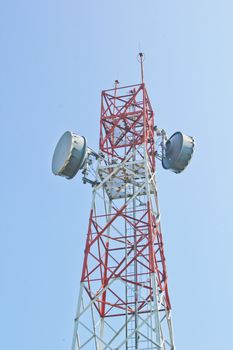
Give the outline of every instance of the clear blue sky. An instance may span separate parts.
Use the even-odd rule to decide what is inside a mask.
[[[233,175],[232,151],[233,105],[233,4],[231,0],[160,0],[77,1],[71,0],[8,0],[0,2],[0,102],[1,136],[0,257],[1,288],[0,307],[0,350],[66,350],[70,348],[91,195],[91,187],[82,185],[79,175],[73,182],[54,177],[50,170],[52,153],[57,140],[64,131],[71,130],[86,136],[90,145],[97,149],[98,139],[101,89],[112,88],[115,78],[122,84],[139,82],[139,67],[136,57],[139,49],[146,53],[145,78],[156,115],[156,123],[171,133],[180,129],[196,138],[196,151],[191,164],[184,173],[177,175],[164,171],[158,166],[158,184],[173,313],[174,331],[177,350],[216,349],[232,350],[233,278],[232,274],[233,244],[232,219]]]

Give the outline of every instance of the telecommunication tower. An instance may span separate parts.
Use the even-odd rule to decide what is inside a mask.
[[[83,182],[92,184],[92,200],[86,241],[72,345],[72,350],[84,349],[91,350],[127,350],[140,349],[148,350],[157,349],[175,350],[171,313],[171,305],[168,292],[167,275],[157,190],[155,157],[161,161],[163,167],[177,173],[182,172],[191,159],[194,148],[194,139],[178,131],[168,139],[165,131],[157,128],[154,124],[154,114],[146,88],[143,75],[143,54],[139,53],[141,68],[141,84],[121,87],[117,80],[113,89],[102,91],[101,104],[99,150],[97,153],[88,147],[85,137],[68,131],[61,137],[54,152],[52,168],[54,174],[72,179],[80,169],[83,175]]]

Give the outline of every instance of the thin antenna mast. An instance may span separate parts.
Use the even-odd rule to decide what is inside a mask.
[[[144,68],[143,63],[145,59],[145,56],[141,51],[138,56],[138,61],[140,62],[141,72],[141,81],[143,85],[144,83]]]

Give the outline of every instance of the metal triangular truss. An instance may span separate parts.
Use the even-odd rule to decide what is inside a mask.
[[[168,292],[166,268],[155,177],[154,123],[152,110],[144,84],[140,84],[122,91],[117,97],[116,91],[103,91],[102,96],[100,146],[100,152],[95,174],[96,178],[94,182],[92,203],[89,221],[80,288],[78,305],[75,322],[72,350],[84,349],[89,350],[132,350],[137,349],[144,350],[175,350],[174,343],[171,316],[171,307]]]
[[[133,313],[127,315],[127,319],[125,316],[120,316],[118,320],[111,318],[100,318],[99,315],[94,306],[95,302],[110,286],[107,286],[95,298],[89,299],[89,293],[86,293],[84,285],[81,284],[80,294],[81,298],[79,313],[76,319],[76,325],[73,343],[73,349],[99,349],[103,350],[130,349],[175,349],[171,343],[167,334],[168,338],[165,338],[164,329],[163,325],[167,327],[166,322],[171,323],[170,311],[167,315],[164,311],[164,295],[159,295],[160,301],[155,309],[153,301],[147,303],[148,312],[138,315],[137,320],[137,327],[135,327],[135,317]],[[163,317],[160,320],[159,326],[156,321],[158,312],[163,313]],[[122,288],[126,288],[125,282],[121,280]],[[158,331],[161,333],[161,339],[156,336]],[[114,289],[114,280],[110,287]],[[131,290],[134,292],[133,286]],[[137,347],[135,347],[135,343],[137,343]],[[140,295],[140,288],[138,292]]]
[[[174,349],[170,311],[170,303],[167,291],[167,277],[164,263],[163,244],[161,240],[159,213],[156,203],[157,202],[155,181],[153,176],[147,179],[146,171],[147,165],[141,166],[142,162],[132,161],[129,155],[124,162],[107,167],[102,165],[100,160],[97,170],[99,184],[93,189],[93,206],[90,217],[84,265],[80,290],[80,301],[77,314],[73,350],[84,349]],[[121,176],[130,173],[129,181],[125,183]],[[122,186],[111,186],[115,180],[122,182]],[[115,195],[118,187],[125,196]],[[139,175],[132,167],[136,169],[143,169]],[[138,186],[133,186],[134,182],[139,180]],[[152,257],[154,261],[154,265],[150,262]]]

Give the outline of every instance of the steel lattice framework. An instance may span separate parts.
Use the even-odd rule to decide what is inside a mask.
[[[99,156],[97,163],[96,172],[86,243],[72,347],[72,350],[83,349],[110,350],[123,349],[175,349],[173,337],[171,314],[171,306],[168,293],[167,276],[161,227],[156,184],[154,118],[153,111],[144,82],[138,85],[119,87],[117,83],[114,89],[103,91],[101,106]]]

